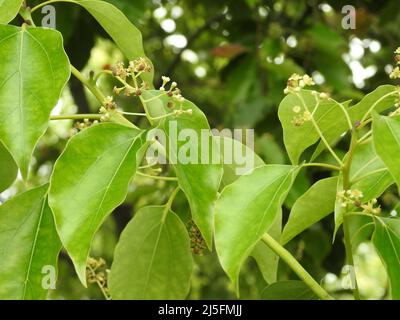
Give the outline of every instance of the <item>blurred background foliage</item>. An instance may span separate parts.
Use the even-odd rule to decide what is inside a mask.
[[[355,102],[367,92],[382,84],[389,82],[388,75],[391,71],[393,52],[400,44],[400,13],[398,0],[380,1],[351,1],[356,10],[356,30],[346,30],[341,27],[342,8],[349,1],[325,1],[303,0],[292,1],[234,0],[107,0],[120,8],[142,32],[146,53],[155,65],[155,81],[159,83],[161,75],[169,76],[178,83],[185,97],[191,100],[206,113],[212,128],[256,128],[255,151],[268,163],[289,163],[282,142],[282,133],[276,112],[288,78],[293,72],[311,74],[321,90],[329,92],[340,101],[351,99]],[[98,72],[123,59],[122,54],[92,17],[78,7],[67,4],[56,4],[57,28],[64,35],[65,47],[72,64],[87,74],[91,71]],[[340,233],[332,246],[333,217],[329,216],[290,242],[287,247],[314,277],[323,283],[337,298],[347,298],[346,279],[343,269],[345,255]],[[95,258],[103,258],[109,267],[112,262],[113,251],[121,231],[137,209],[148,204],[162,204],[172,189],[170,184],[138,177],[132,184],[126,201],[107,220],[95,238],[91,254]],[[68,121],[53,122],[36,149],[29,186],[19,181],[0,195],[2,201],[26,188],[48,181],[55,160],[63,149],[74,124]],[[195,255],[196,266],[189,299],[236,299],[233,288],[220,267],[215,253],[205,252]],[[357,249],[356,259],[361,293],[365,298],[378,299],[387,298],[387,285],[385,272],[372,246],[366,240],[366,233]],[[51,299],[102,299],[101,291],[94,283],[87,289],[82,287],[67,256],[63,253],[60,260],[58,286],[51,293]],[[72,78],[53,114],[97,112],[99,105],[76,79]],[[253,261],[250,257],[241,272],[241,299],[258,299],[267,284]],[[325,175],[317,170],[310,170],[298,178],[285,204],[284,223],[294,201],[314,182]],[[181,194],[173,208],[190,226],[190,212],[186,201]],[[134,98],[119,97],[118,104],[127,111],[140,110]],[[382,197],[384,208],[392,208],[398,200],[394,189]],[[297,279],[284,264],[279,265],[279,279]],[[111,94],[114,84],[108,77],[102,77],[99,84],[106,93]],[[34,18],[38,25],[43,14],[36,12]],[[43,1],[29,0],[28,4],[32,6]]]

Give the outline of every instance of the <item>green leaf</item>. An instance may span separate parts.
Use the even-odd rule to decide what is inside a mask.
[[[83,0],[75,2],[83,7],[93,16],[116,43],[126,57],[130,60],[134,60],[140,57],[146,57],[143,46],[142,36],[140,32],[117,7],[107,2],[95,0]],[[152,87],[153,83],[154,69],[149,73],[143,73],[141,77]],[[147,61],[151,64],[150,60]]]
[[[399,187],[400,185],[400,163],[399,159],[400,145],[400,117],[393,117],[381,116],[375,113],[373,115],[373,123],[372,127],[373,135],[374,146],[377,154],[387,167],[396,182]]]
[[[372,233],[374,230],[374,223],[371,217],[366,215],[354,215],[349,217],[349,234],[351,235],[351,239],[352,249],[355,254],[359,245],[363,242],[368,241],[371,237]]]
[[[169,162],[173,164],[178,180],[179,185],[187,197],[191,210],[193,220],[201,231],[202,235],[210,249],[212,248],[212,238],[214,227],[214,207],[223,173],[220,152],[216,138],[211,135],[211,131],[206,117],[202,111],[190,101],[186,100],[180,107],[184,110],[192,110],[191,114],[183,114],[176,117],[171,116],[165,119],[162,126],[166,136],[166,142]],[[167,106],[169,100],[166,95],[158,99],[154,99],[164,92],[154,90],[142,92],[143,99],[153,99],[148,105],[151,114],[154,118],[172,112]],[[208,145],[204,146],[206,141]],[[179,108],[178,104],[175,108]]]
[[[383,85],[378,87],[373,91],[362,98],[357,104],[350,108],[350,115],[354,124],[357,120],[359,121],[369,112],[373,110],[378,113],[382,112],[393,106],[395,103],[396,97],[394,94],[396,91],[396,87],[392,85]]]
[[[22,4],[23,0],[0,0],[0,24],[7,24],[15,18],[19,11]]]
[[[280,281],[272,284],[265,288],[262,293],[261,298],[264,300],[318,300],[318,298],[302,281],[292,280],[286,281]]]
[[[114,5],[125,14],[129,20],[133,22],[143,18],[147,8],[152,4],[145,0],[138,0],[134,1],[128,0],[107,0],[107,2],[109,2],[113,4]]]
[[[285,199],[284,204],[286,208],[291,209],[298,198],[306,192],[311,186],[309,177],[307,175],[305,170],[301,170],[297,175],[295,180],[286,198]]]
[[[144,145],[142,136],[137,130],[116,124],[107,123],[96,125],[82,131],[70,139],[63,153],[56,162],[52,176],[49,194],[49,203],[54,213],[57,228],[62,242],[73,262],[81,282],[86,286],[86,264],[92,240],[96,232],[107,216],[125,199],[129,183],[136,172],[138,151]]]
[[[0,206],[0,299],[45,299],[47,295],[47,290],[42,287],[42,282],[45,275],[42,271],[43,267],[50,266],[57,270],[57,260],[61,245],[55,227],[51,211],[48,206],[46,196],[49,185],[44,185],[16,196]]]
[[[189,292],[191,275],[193,268],[193,261],[190,250],[190,242],[186,228],[177,215],[164,206],[143,207],[137,213],[124,230],[115,251],[114,259],[109,278],[109,287],[113,299],[184,299]]]
[[[395,218],[374,217],[375,225],[375,230],[372,239],[373,243],[376,248],[381,259],[387,271],[390,283],[392,299],[400,299],[400,220]]]
[[[260,270],[265,281],[270,284],[277,281],[277,277],[279,260],[279,256],[274,253],[261,239],[255,246],[251,254],[251,255],[255,260]],[[279,208],[274,221],[269,229],[268,234],[272,236],[275,240],[279,241],[281,236],[282,224],[282,210],[283,209]]]
[[[371,142],[364,144],[358,145],[354,153],[352,164],[350,170],[350,181],[357,181],[352,184],[352,189],[357,189],[363,191],[363,202],[379,197],[388,187],[394,183],[394,179],[388,170],[373,173],[374,171],[387,168],[382,161],[377,155],[373,143]]]
[[[63,48],[62,36],[58,31],[39,28],[20,28],[12,26],[0,26],[0,67],[2,71],[0,75],[0,98],[2,102],[0,106],[0,139],[11,153],[19,166],[23,177],[27,178],[30,158],[37,142],[47,129],[50,113],[55,106],[64,87],[70,75],[70,68],[68,59]]]
[[[4,147],[2,143],[0,141],[0,192],[1,192],[8,188],[15,180],[17,176],[18,172],[18,168],[16,164],[8,150]]]
[[[296,201],[292,209],[287,223],[285,226],[282,234],[281,243],[285,244],[303,231],[329,214],[333,212],[336,198],[336,190],[338,178],[336,177],[330,177],[332,178],[321,179],[311,186],[311,188]]]
[[[268,230],[271,226],[282,203],[289,190],[298,171],[296,167],[281,165],[266,165],[255,169],[251,174],[243,176],[230,185],[224,188],[217,202],[215,212],[215,226],[216,248],[222,267],[234,283],[237,290],[238,288],[238,277],[242,263],[250,254],[259,240]]]
[[[321,138],[310,120],[299,126],[295,126],[292,122],[293,118],[299,115],[292,110],[296,106],[302,107],[301,113],[305,111],[301,100],[296,94],[290,93],[282,101],[279,107],[278,113],[283,129],[285,147],[288,153],[290,159],[293,164],[298,164],[301,155],[306,149],[317,142]],[[315,112],[314,117],[315,121],[328,142],[332,142],[348,129],[348,125],[344,113],[336,102],[325,100],[320,100],[320,104]],[[316,99],[309,90],[302,90],[299,94],[302,98],[309,111],[312,113],[316,107]]]

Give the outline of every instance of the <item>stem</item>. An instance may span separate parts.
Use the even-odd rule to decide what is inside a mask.
[[[90,271],[95,279],[96,279],[96,283],[100,289],[102,293],[106,300],[111,300],[110,296],[108,295],[103,286],[101,282],[97,279],[95,270],[90,266],[89,265],[87,266]]]
[[[93,81],[96,83],[102,75],[113,75],[113,72],[109,70],[102,70],[94,76]]]
[[[19,11],[19,14],[24,20],[25,21],[30,23],[30,25],[35,27],[36,26],[34,22],[31,14],[32,12],[30,8],[24,5],[22,5]]]
[[[347,260],[347,264],[352,267],[354,271],[354,275],[355,275],[355,270],[353,256],[350,231],[349,225],[347,220],[348,216],[347,217],[344,213],[343,220],[343,226],[345,241],[345,248]],[[354,297],[356,300],[360,300],[360,296],[356,276],[354,276],[354,285],[353,293]]]
[[[146,116],[146,114],[144,113],[137,113],[129,112],[121,111],[117,111],[120,113],[125,115],[140,116]]]
[[[71,71],[74,76],[86,86],[101,104],[103,104],[105,97],[95,84],[94,84],[88,79],[78,70],[73,66],[71,64]]]
[[[180,187],[176,187],[171,194],[166,204],[165,203],[165,208],[163,212],[162,221],[165,221],[167,215],[169,210],[170,210],[173,202],[176,196],[180,190]]]
[[[39,4],[32,9],[31,12],[33,12],[49,4],[55,3],[58,2],[66,2],[71,3],[78,4],[77,1],[71,0],[50,0]]]
[[[147,104],[141,95],[140,94],[139,98],[143,106],[143,108],[151,125],[155,124],[150,113],[148,109]],[[137,89],[138,87],[138,83],[136,78],[134,76],[133,78],[134,84]]]
[[[276,240],[266,233],[262,238],[262,241],[282,259],[297,275],[301,279],[320,299],[325,300],[331,300],[333,299],[310,275],[291,254],[291,253],[278,243]]]
[[[338,163],[342,166],[343,164],[342,162],[337,155],[333,150],[323,135],[320,129],[313,116],[311,117],[311,121],[321,139],[327,148]],[[296,94],[297,98],[298,97],[306,111],[310,112],[305,103],[304,99],[297,93]]]
[[[357,134],[356,130],[352,130],[351,140],[348,155],[342,168],[343,182],[343,190],[350,190],[350,168],[353,158],[355,149],[357,145]],[[344,213],[343,218],[344,242],[346,254],[347,265],[351,266],[354,271],[355,269],[354,264],[352,247],[351,240],[350,229],[346,215]],[[354,285],[353,294],[355,299],[360,301],[360,297],[356,275],[354,281]]]
[[[171,177],[157,176],[146,174],[139,171],[136,173],[141,176],[149,178],[158,180],[171,181],[176,181],[179,180],[175,177]]]
[[[75,120],[84,119],[99,120],[101,117],[101,115],[97,114],[75,114],[71,115],[56,115],[50,116],[50,120]]]
[[[306,163],[301,165],[304,167],[321,167],[340,171],[340,167],[337,166],[324,163]]]
[[[372,133],[372,130],[370,130],[358,140],[357,143],[360,143],[367,139]]]
[[[151,125],[153,125],[153,119],[151,116],[147,107],[146,101],[140,94],[139,98],[142,104],[147,118]],[[125,86],[129,88],[138,89],[139,89],[138,83],[136,77],[134,77],[132,78],[134,82],[134,88],[123,79],[122,78],[117,76],[118,77],[114,77],[119,81]]]
[[[155,96],[146,100],[147,99],[143,99],[144,102],[146,103],[156,100],[165,95],[167,94],[165,93],[161,93],[163,94],[159,94],[158,96]]]

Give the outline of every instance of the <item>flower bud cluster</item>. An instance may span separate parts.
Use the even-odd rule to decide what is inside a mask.
[[[311,86],[315,85],[315,84],[314,80],[310,76],[306,74],[302,76],[296,73],[295,73],[288,79],[287,84],[287,86],[284,91],[285,95],[291,92],[298,92],[303,88],[307,86]]]
[[[109,291],[107,287],[107,274],[108,272],[105,260],[101,258],[97,259],[90,257],[89,256],[87,263],[87,281],[89,284],[96,283],[100,286],[103,292],[109,297]]]
[[[361,205],[361,209],[362,208],[364,213],[370,213],[368,214],[378,215],[381,213],[381,209],[380,205],[376,205],[377,203],[377,199],[373,199],[367,202],[367,204],[365,204]]]
[[[112,96],[109,96],[104,99],[103,104],[99,111],[102,116],[100,117],[100,121],[103,122],[109,121],[113,113],[116,112],[117,108],[117,106]]]
[[[337,194],[337,198],[340,202],[342,207],[346,207],[349,205],[354,205],[358,207],[360,207],[362,203],[361,200],[363,197],[363,192],[357,189],[353,189],[355,190],[343,190],[338,192]]]
[[[297,105],[292,108],[295,115],[294,116],[291,122],[294,126],[300,126],[309,121],[312,119],[312,115],[309,111],[305,110],[301,110],[303,109],[299,106]]]
[[[389,77],[392,79],[399,79],[400,77],[400,47],[398,48],[397,48],[395,52],[394,51],[395,55],[396,66],[390,74]]]

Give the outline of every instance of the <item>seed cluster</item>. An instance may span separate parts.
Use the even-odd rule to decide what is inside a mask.
[[[193,221],[191,220],[188,225],[189,235],[191,243],[191,250],[194,254],[199,255],[203,255],[204,251],[206,248],[206,244],[203,237],[202,236],[200,231]]]

